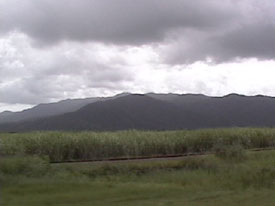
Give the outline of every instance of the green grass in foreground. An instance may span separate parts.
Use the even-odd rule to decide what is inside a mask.
[[[92,163],[49,165],[48,160],[38,157],[8,157],[0,159],[0,173],[2,206],[51,206],[72,205],[77,206],[100,205],[192,205],[226,205],[275,205],[275,151],[263,151],[261,152],[247,152],[238,156],[230,155],[229,159],[219,154],[200,157],[189,157],[181,160],[132,162],[110,163]]]

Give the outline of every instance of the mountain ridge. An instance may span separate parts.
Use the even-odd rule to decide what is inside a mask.
[[[35,119],[43,118],[67,113],[76,111],[86,105],[97,101],[103,101],[114,98],[117,98],[121,96],[127,95],[126,93],[122,93],[117,95],[109,97],[96,97],[72,99],[67,99],[56,102],[48,103],[42,103],[35,106],[31,108],[16,112],[6,111],[0,113],[0,124],[2,123],[17,122]]]
[[[100,100],[89,103],[83,106],[77,110],[51,116],[0,124],[0,131],[16,132],[23,131],[46,130],[72,130],[77,131],[81,130],[110,131],[132,129],[157,130],[186,129],[191,129],[223,127],[243,127],[247,126],[256,127],[273,127],[275,124],[275,98],[266,96],[248,96],[235,94],[231,94],[221,97],[211,97],[203,95],[183,94],[158,94],[154,93],[140,94],[127,94],[129,93],[106,98],[102,101]]]

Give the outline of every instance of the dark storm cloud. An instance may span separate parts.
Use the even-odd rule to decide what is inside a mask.
[[[231,5],[235,5],[235,10],[239,14],[237,19],[233,19],[230,23],[226,23],[221,27],[217,28],[210,31],[193,29],[183,31],[179,31],[175,38],[171,38],[167,41],[165,46],[161,50],[162,57],[171,64],[186,64],[198,61],[210,61],[213,63],[232,62],[244,59],[255,58],[262,60],[275,60],[275,2],[270,0],[256,1],[258,0],[242,0],[240,1],[236,1]]]
[[[260,60],[270,60],[275,59],[275,25],[273,24],[264,23],[261,25],[256,25],[252,24],[248,25],[244,25],[239,28],[233,29],[230,31],[211,34],[211,33],[206,34],[195,31],[187,32],[185,38],[180,38],[175,40],[171,40],[164,49],[160,49],[163,58],[166,63],[175,64],[189,64],[198,61],[210,61],[213,63],[232,62],[250,58],[256,58]]]
[[[217,0],[170,0],[140,0],[136,1],[126,0],[119,0],[113,1],[101,0],[10,0],[5,2],[0,0],[1,21],[0,31],[5,32],[16,30],[23,32],[34,39],[38,45],[53,45],[61,41],[71,40],[76,41],[90,41],[120,45],[140,45],[156,43],[160,45],[167,44],[167,50],[162,50],[164,59],[172,64],[191,63],[197,61],[204,61],[209,57],[215,62],[229,61],[239,58],[246,58],[273,59],[275,50],[274,41],[275,31],[274,23],[275,3],[271,0],[242,0],[238,1],[228,0],[223,1]]]
[[[275,24],[264,23],[260,25],[250,25],[240,28],[228,33],[227,35],[223,36],[218,39],[218,45],[220,45],[220,50],[225,47],[224,55],[219,57],[221,58],[229,59],[235,56],[241,58],[256,57],[260,59],[275,59]],[[218,58],[219,56],[217,53],[216,55]]]
[[[164,0],[137,0],[139,1],[123,0],[110,1],[108,0],[76,0],[26,0],[22,1],[16,0],[10,0],[0,5],[3,11],[1,19],[1,31],[7,31],[15,29],[20,30],[43,43],[52,43],[66,39],[80,41],[101,41],[106,43],[123,44],[143,44],[160,41],[164,39],[167,32],[177,28],[190,28],[205,29],[214,28],[235,18],[237,14],[230,9],[226,8],[229,4],[225,1],[221,3],[218,1],[192,0],[174,0],[170,1]]]

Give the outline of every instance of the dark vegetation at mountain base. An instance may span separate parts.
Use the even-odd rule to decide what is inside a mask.
[[[14,114],[10,114],[4,113],[0,114],[0,131],[5,132],[13,132],[43,130],[51,130],[78,131],[82,130],[105,131],[111,131],[132,129],[151,130],[164,130],[187,129],[209,128],[232,127],[273,127],[275,124],[275,98],[263,96],[244,96],[233,94],[222,97],[210,97],[202,95],[196,95],[188,94],[184,95],[168,94],[156,94],[150,93],[145,95],[129,94],[123,94],[111,98],[99,99],[92,99],[93,103],[91,103],[87,100],[77,100],[82,104],[76,104],[75,100],[67,101],[68,107],[61,106],[65,102],[56,103],[54,110],[52,104],[43,106],[44,112],[38,108],[42,106],[37,106],[32,109]],[[20,115],[19,121],[10,121],[9,119],[15,119]],[[66,108],[61,111],[56,108]],[[45,113],[50,114],[45,117]],[[28,113],[27,117],[23,116]]]

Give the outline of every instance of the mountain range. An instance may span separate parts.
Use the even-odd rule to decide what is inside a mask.
[[[82,130],[105,131],[111,131],[132,129],[151,130],[197,129],[202,128],[233,127],[273,127],[275,124],[275,98],[261,95],[253,96],[247,96],[235,94],[231,94],[221,97],[211,97],[199,94],[157,94],[153,93],[143,94],[136,94],[124,93],[111,97],[98,97],[82,99],[71,99],[53,103],[38,105],[30,109],[19,112],[4,112],[0,113],[0,131],[5,132],[14,132],[44,130],[63,130],[78,131]]]

